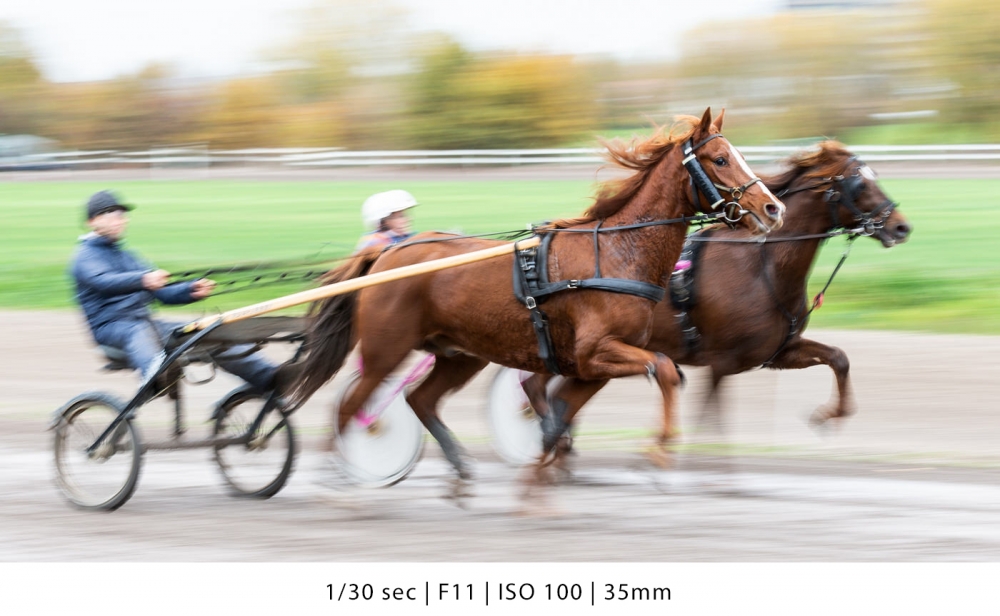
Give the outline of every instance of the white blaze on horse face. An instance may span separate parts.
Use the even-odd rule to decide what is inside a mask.
[[[877,181],[877,177],[873,170],[866,165],[859,166],[859,171],[860,175],[866,179],[873,181]]]
[[[729,146],[731,150],[732,159],[738,162],[741,170],[745,172],[748,176],[752,178],[756,176],[749,167],[743,157],[730,142]],[[757,182],[757,184],[764,192],[781,210],[783,213],[784,207],[782,203],[767,187],[763,182]]]

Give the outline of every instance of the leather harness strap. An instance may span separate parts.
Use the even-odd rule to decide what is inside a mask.
[[[561,374],[550,332],[547,316],[538,306],[555,293],[576,289],[598,290],[637,296],[656,302],[662,301],[667,291],[662,287],[649,283],[626,279],[600,277],[599,264],[595,269],[595,277],[587,279],[574,279],[549,282],[547,270],[547,256],[554,234],[548,233],[543,235],[539,247],[521,250],[515,247],[514,271],[513,276],[515,297],[527,308],[538,339],[539,355],[548,371],[557,375]]]

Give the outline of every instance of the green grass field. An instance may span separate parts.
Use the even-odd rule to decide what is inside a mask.
[[[812,326],[1000,334],[1000,250],[995,243],[1000,234],[1000,180],[884,180],[882,184],[916,228],[910,242],[887,251],[874,240],[858,239],[851,256],[826,295],[826,304],[813,315]],[[128,243],[146,258],[171,271],[249,261],[307,258],[318,254],[333,257],[349,253],[361,231],[360,204],[371,193],[400,186],[386,182],[263,182],[206,180],[202,181],[118,182],[112,186],[139,208],[133,213]],[[0,184],[0,308],[53,309],[73,307],[71,286],[65,272],[77,237],[84,232],[82,204],[91,193],[108,185],[82,182],[37,182]],[[594,186],[588,181],[526,181],[492,182],[457,181],[453,182],[407,182],[405,186],[423,203],[414,212],[415,227],[476,233],[523,229],[528,223],[577,214],[588,206]],[[213,312],[246,305],[302,289],[301,285],[286,285],[223,295],[183,309]],[[835,265],[846,242],[836,238],[826,245],[814,270],[809,291],[817,292]]]

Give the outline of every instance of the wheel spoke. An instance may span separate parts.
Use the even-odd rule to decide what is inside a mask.
[[[130,421],[123,422],[110,438],[114,444],[107,443],[98,448],[102,455],[91,455],[88,450],[98,437],[118,414],[121,408],[120,402],[105,394],[95,394],[82,397],[71,404],[64,413],[55,435],[55,456],[58,483],[64,495],[77,506],[90,509],[115,509],[128,500],[137,485],[141,461],[141,449],[138,445],[138,434]]]
[[[254,434],[247,434],[263,407],[265,398],[246,391],[231,395],[223,404],[223,411],[215,424],[215,437],[248,437],[246,444],[234,444],[215,447],[215,458],[226,481],[237,495],[266,498],[276,494],[286,482],[291,473],[295,452],[294,432],[288,419],[272,409],[263,419]]]

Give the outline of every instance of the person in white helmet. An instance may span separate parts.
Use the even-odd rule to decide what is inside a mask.
[[[362,219],[368,231],[361,237],[356,247],[356,251],[374,248],[384,248],[406,240],[412,237],[411,222],[407,210],[419,204],[408,191],[396,189],[372,195],[366,199],[362,207]]]
[[[419,204],[415,198],[405,190],[396,189],[374,194],[365,200],[362,207],[362,217],[366,230],[357,243],[355,252],[372,249],[383,249],[406,240],[414,235],[411,229],[411,220],[406,211]],[[338,409],[335,405],[331,410],[330,436],[322,446],[323,455],[319,461],[315,483],[327,491],[327,496],[334,496],[343,504],[355,505],[354,486],[347,482],[341,470],[341,461],[332,452],[336,446],[335,435],[338,416]],[[369,401],[376,407],[380,406],[379,401]],[[360,358],[356,369],[361,370]]]

